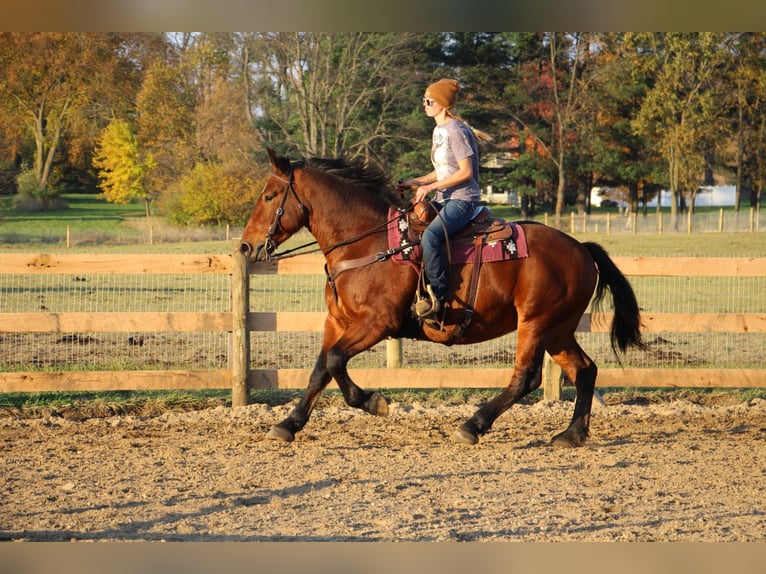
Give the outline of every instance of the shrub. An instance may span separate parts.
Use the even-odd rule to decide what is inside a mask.
[[[14,209],[25,211],[39,211],[51,209],[59,209],[67,207],[67,203],[63,199],[56,197],[55,193],[48,187],[41,187],[38,182],[36,175],[31,168],[24,167],[16,180],[17,183],[18,193],[13,202]]]
[[[227,166],[213,162],[201,162],[196,165],[163,200],[163,209],[167,217],[176,223],[189,224],[241,224],[245,222],[263,186],[263,181],[249,168]]]

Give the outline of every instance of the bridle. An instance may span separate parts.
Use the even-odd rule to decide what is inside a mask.
[[[271,255],[276,250],[277,246],[273,239],[276,233],[280,228],[284,229],[281,224],[281,219],[284,214],[284,209],[288,196],[292,195],[295,199],[301,212],[302,216],[305,220],[304,226],[308,228],[308,210],[300,199],[294,187],[294,168],[302,166],[302,162],[297,162],[296,164],[292,164],[287,179],[273,172],[271,176],[283,182],[286,186],[280,204],[275,213],[275,217],[272,225],[268,228],[264,245],[267,255]]]

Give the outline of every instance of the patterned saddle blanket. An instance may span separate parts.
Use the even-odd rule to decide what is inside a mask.
[[[477,214],[482,216],[474,220],[449,241],[452,265],[461,265],[474,262],[476,255],[476,250],[481,249],[480,259],[482,263],[525,258],[529,256],[525,234],[523,228],[515,222],[509,222],[496,218],[488,218],[478,209]],[[390,249],[396,251],[392,259],[400,264],[408,264],[419,269],[422,258],[422,249],[419,242],[412,242],[409,236],[409,222],[406,214],[399,213],[392,207],[389,212],[388,237]]]

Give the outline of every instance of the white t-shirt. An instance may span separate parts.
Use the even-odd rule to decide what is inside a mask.
[[[472,179],[456,186],[436,191],[435,201],[442,202],[447,199],[459,199],[475,203],[480,200],[480,189],[478,181],[479,165],[479,156],[475,138],[469,127],[462,122],[450,118],[446,123],[434,127],[432,138],[431,160],[437,175],[437,180],[441,180],[457,171],[460,160],[470,157],[472,164]]]

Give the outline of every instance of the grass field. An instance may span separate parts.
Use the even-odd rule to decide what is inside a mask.
[[[91,194],[68,194],[63,196],[68,208],[36,212],[28,212],[13,210],[11,197],[0,197],[0,244],[3,250],[24,251],[56,251],[66,249],[75,249],[83,252],[102,251],[130,252],[134,251],[149,252],[219,253],[229,251],[229,244],[226,240],[227,227],[204,226],[194,227],[181,227],[169,224],[161,217],[146,218],[143,204],[135,203],[124,205],[112,204]],[[231,228],[230,236],[241,232]],[[70,239],[68,248],[67,243],[68,234]]]
[[[11,209],[11,197],[0,197],[0,251],[47,252],[71,249],[83,252],[97,252],[229,253],[231,249],[231,238],[241,234],[242,227],[180,227],[169,224],[157,216],[147,221],[142,204],[114,205],[93,195],[72,194],[64,196],[69,208],[40,212],[19,212]],[[665,231],[662,235],[652,232],[633,234],[624,232],[622,221],[613,211],[594,210],[593,219],[604,219],[609,212],[614,219],[614,233],[606,234],[606,225],[599,224],[600,232],[581,233],[578,224],[573,235],[579,240],[600,242],[612,255],[633,256],[671,256],[676,255],[765,257],[766,250],[766,223],[759,228],[764,232],[728,231],[717,233],[700,231],[693,233]],[[490,208],[495,216],[518,220],[518,210],[507,206],[494,205]],[[302,244],[312,239],[304,230],[296,235],[286,246]],[[716,217],[717,210],[700,211],[700,218],[709,215]],[[67,248],[67,227],[69,227],[70,245]],[[565,217],[561,228],[569,230]],[[728,215],[733,217],[733,212],[728,208]]]

